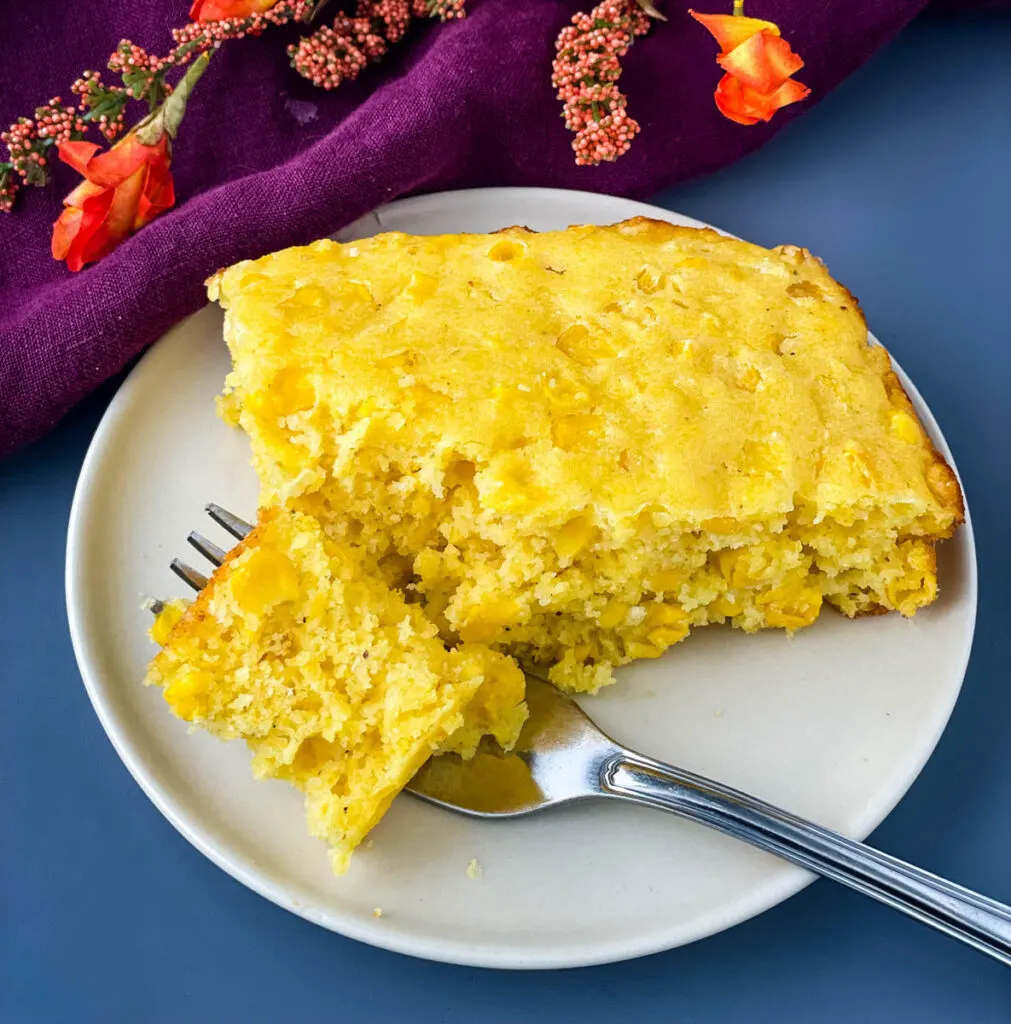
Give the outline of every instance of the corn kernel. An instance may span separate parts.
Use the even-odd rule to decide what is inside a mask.
[[[183,668],[164,689],[164,698],[176,714],[185,720],[190,721],[206,713],[207,703],[207,695],[211,681],[206,673],[190,668]]]
[[[489,259],[499,262],[509,262],[521,258],[527,252],[527,247],[523,243],[513,239],[506,239],[495,242],[488,251]]]
[[[270,389],[270,400],[279,416],[285,416],[307,410],[314,405],[316,398],[315,389],[299,367],[287,367],[278,371],[273,378]]]
[[[568,356],[582,365],[591,366],[602,360],[614,357],[616,353],[613,347],[605,337],[590,332],[588,328],[581,324],[573,324],[561,333],[556,342],[557,347]]]
[[[595,645],[589,642],[583,642],[574,646],[573,650],[573,654],[577,662],[582,662],[593,656],[595,652]]]
[[[824,291],[812,282],[808,281],[801,282],[794,282],[787,286],[786,293],[794,298],[806,298],[825,299]]]
[[[766,593],[758,598],[758,603],[765,606],[765,619],[768,626],[795,630],[811,624],[818,616],[822,602],[822,596],[820,590],[814,587],[807,587],[791,582]]]
[[[687,621],[687,613],[680,607],[672,604],[660,603],[653,603],[648,606],[646,616],[646,624],[651,627],[682,627]],[[687,632],[687,626],[684,631]]]
[[[482,494],[482,502],[488,507],[496,510],[517,513],[535,507],[544,500],[544,490],[535,478],[522,453],[517,451],[505,451],[496,456],[490,467],[476,476],[477,485]]]
[[[307,447],[297,442],[280,439],[272,454],[275,461],[287,472],[296,474],[302,470],[306,463],[307,457]]]
[[[400,347],[376,356],[373,365],[391,370],[403,372],[413,366],[416,358],[414,353],[406,347]]]
[[[602,426],[600,417],[592,414],[582,414],[578,413],[559,417],[552,422],[551,432],[554,445],[566,451],[572,451],[578,448],[583,443],[591,441],[599,436]]]
[[[587,516],[577,516],[565,524],[559,529],[555,542],[555,550],[561,559],[570,559],[590,543],[599,533],[598,529]]]
[[[316,735],[309,737],[300,744],[294,756],[292,767],[297,772],[310,774],[317,769],[319,765],[324,764],[329,761],[339,760],[343,753],[339,744],[325,739],[321,736]]]
[[[762,378],[758,370],[752,366],[746,366],[737,373],[735,380],[735,384],[738,389],[751,393],[755,392]]]
[[[347,297],[354,301],[373,305],[377,304],[369,282],[355,279],[349,279],[341,290],[343,297]]]
[[[608,629],[614,628],[625,622],[629,610],[631,606],[627,603],[619,600],[611,600],[605,606],[598,618],[598,623],[601,628]]]
[[[653,294],[662,288],[665,281],[665,275],[660,271],[652,267],[645,267],[636,275],[636,283],[639,290],[646,294]]]
[[[716,535],[729,535],[740,532],[742,527],[740,522],[730,517],[715,517],[705,520],[701,525],[703,530]]]
[[[649,583],[650,589],[657,593],[663,593],[677,590],[684,581],[684,575],[680,570],[672,569],[666,569],[654,574]]]
[[[430,275],[419,271],[413,273],[407,288],[407,291],[411,298],[418,300],[423,300],[434,295],[437,289],[437,280]]]
[[[719,616],[726,618],[731,618],[740,614],[743,610],[743,606],[734,600],[725,595],[722,595],[716,599],[710,607],[713,614]]]
[[[915,420],[907,413],[901,410],[892,410],[890,417],[890,424],[892,432],[901,440],[910,444],[915,444],[920,440],[921,436],[920,430]]]
[[[300,594],[298,573],[291,560],[279,552],[268,549],[256,549],[233,573],[230,581],[233,595],[240,608],[247,613],[264,614],[275,605],[296,600]]]
[[[149,631],[150,638],[160,646],[164,646],[172,630],[182,617],[187,607],[187,603],[183,601],[172,601],[164,606],[163,610],[156,617]]]
[[[687,623],[680,626],[660,626],[647,632],[647,640],[655,646],[664,649],[673,645],[686,637],[690,631]]]
[[[505,626],[513,624],[519,619],[521,610],[516,600],[506,597],[490,599],[469,611],[466,621],[459,631],[461,639],[467,642],[484,642],[497,638]]]
[[[749,579],[747,569],[743,564],[742,552],[732,549],[724,549],[718,553],[717,560],[722,576],[727,580],[731,587],[736,588],[746,585]]]
[[[292,296],[285,301],[286,308],[290,308],[299,313],[310,312],[317,313],[329,306],[330,300],[329,294],[322,286],[315,284],[306,284],[297,288]]]
[[[691,256],[678,261],[675,266],[680,269],[701,269],[707,267],[707,261],[701,257]]]
[[[863,487],[870,487],[873,481],[873,472],[866,454],[858,443],[852,442],[846,445],[844,450],[846,463],[852,473],[859,481]]]
[[[625,643],[625,653],[631,659],[650,659],[659,657],[663,652],[665,648],[655,644],[636,641],[629,641]]]
[[[740,470],[754,476],[762,476],[770,472],[780,476],[784,471],[784,460],[781,450],[779,451],[772,445],[764,441],[749,440],[743,443],[739,465]]]

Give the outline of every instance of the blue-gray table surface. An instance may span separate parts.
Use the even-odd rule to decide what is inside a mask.
[[[640,960],[578,971],[511,974],[423,962],[370,948],[310,925],[243,888],[191,848],[156,811],[122,767],[91,709],[74,662],[64,614],[63,565],[68,514],[80,463],[115,382],[82,406],[46,440],[0,464],[0,1020],[6,1023],[344,1021],[481,1022],[513,1021],[768,1022],[1008,1023],[1011,1019],[1011,970],[824,880],[762,916],[703,942]],[[951,723],[921,777],[871,840],[883,849],[1011,903],[1011,642],[1005,586],[1009,575],[1011,310],[1011,19],[993,12],[964,19],[921,19],[852,79],[756,155],[715,176],[667,191],[657,202],[762,244],[797,243],[814,250],[860,299],[873,329],[916,381],[955,451],[974,519],[980,567],[980,610],[972,661]]]

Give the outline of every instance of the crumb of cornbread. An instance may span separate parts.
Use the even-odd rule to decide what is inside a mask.
[[[470,861],[467,867],[466,872],[468,877],[473,880],[477,880],[481,878],[484,873],[480,864],[475,858]]]
[[[533,666],[551,665],[550,678],[565,689],[592,690],[611,680],[611,665],[660,654],[698,625],[727,622],[748,631],[770,626],[792,631],[814,622],[826,601],[850,616],[894,609],[908,616],[937,596],[934,545],[963,519],[962,498],[954,474],[931,445],[882,348],[869,346],[865,323],[855,299],[807,251],[789,246],[770,250],[700,230],[639,218],[609,228],[586,226],[539,234],[515,227],[496,234],[415,237],[393,232],[347,246],[326,240],[238,264],[210,279],[209,292],[226,309],[225,334],[234,360],[221,410],[249,435],[265,502],[286,502],[318,516],[330,534],[361,542],[388,583],[412,587],[447,638],[487,642]]]
[[[154,642],[163,647],[166,643],[170,634],[185,613],[191,602],[181,599],[176,599],[166,602],[162,602],[162,608],[158,613],[148,633]]]
[[[384,915],[383,909],[378,907],[373,910],[373,917],[378,918],[382,918]]]
[[[467,752],[481,727],[494,722],[504,745],[513,742],[525,716],[523,675],[513,661],[483,645],[465,644],[449,652],[418,604],[411,605],[364,569],[359,551],[326,538],[314,519],[286,510],[268,510],[246,540],[234,549],[190,607],[171,602],[155,622],[151,636],[164,646],[151,663],[145,682],[159,685],[174,713],[223,739],[244,739],[252,750],[255,775],[288,780],[304,792],[310,831],[330,843],[334,870],[343,873],[354,850],[423,762],[440,747]]]

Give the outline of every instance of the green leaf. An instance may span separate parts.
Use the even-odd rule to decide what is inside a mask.
[[[31,161],[27,166],[24,180],[26,184],[39,187],[47,185],[49,181],[50,176],[46,168],[41,166]]]
[[[171,139],[175,139],[182,121],[191,92],[207,67],[211,54],[206,51],[196,59],[176,86],[174,90],[154,113],[137,128],[137,137],[144,145],[156,145],[164,134],[168,134]]]

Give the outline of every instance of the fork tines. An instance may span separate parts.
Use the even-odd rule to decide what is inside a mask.
[[[254,527],[216,503],[210,503],[205,506],[206,511],[212,519],[238,540],[243,540]]]
[[[204,507],[211,518],[236,539],[243,540],[253,528],[251,524],[240,518],[218,504],[210,503]],[[221,566],[228,552],[198,532],[192,531],[187,538],[188,543],[216,566]],[[198,591],[205,587],[209,578],[178,558],[173,558],[170,564],[171,570],[194,590]],[[152,609],[163,607],[162,602],[156,601],[151,604]]]

